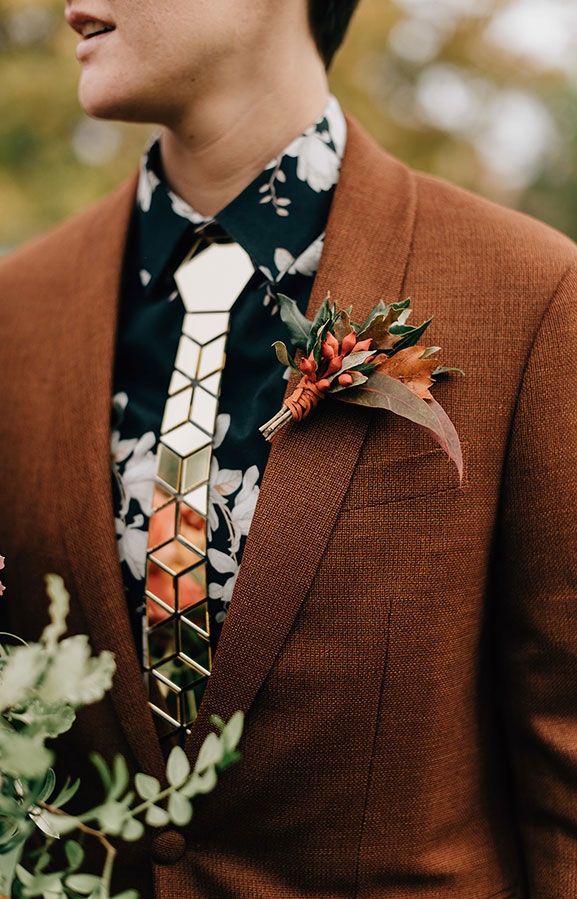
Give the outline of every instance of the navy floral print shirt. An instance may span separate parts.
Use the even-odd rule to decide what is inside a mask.
[[[277,291],[293,297],[305,312],[323,246],[324,232],[346,142],[346,124],[338,102],[332,95],[321,119],[297,138],[238,196],[214,217],[220,226],[248,252],[257,272],[232,309],[210,477],[208,532],[209,595],[213,632],[218,633],[231,599],[270,447],[257,429],[280,408],[289,372],[280,367],[271,344],[288,338],[278,312]],[[111,448],[115,522],[122,573],[137,643],[141,634],[149,519],[151,514],[157,443],[184,314],[173,275],[195,240],[195,227],[208,222],[168,188],[163,176],[159,142],[154,141],[143,158],[126,255],[117,343],[111,434]]]

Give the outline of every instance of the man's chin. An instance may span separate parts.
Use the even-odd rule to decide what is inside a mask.
[[[118,83],[107,86],[101,83],[96,84],[83,77],[80,82],[78,94],[80,104],[87,115],[93,118],[144,123],[156,122],[156,117],[151,113],[147,103],[129,94],[124,90],[121,94],[118,90]]]

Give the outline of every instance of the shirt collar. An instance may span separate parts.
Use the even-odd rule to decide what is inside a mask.
[[[271,161],[254,181],[215,216],[215,220],[248,252],[255,267],[260,269],[270,282],[277,283],[287,273],[315,274],[320,256],[325,228],[346,142],[346,123],[338,101],[333,95],[319,120],[289,144],[280,155]],[[159,141],[157,137],[143,156],[138,186],[136,209],[138,236],[140,279],[147,292],[152,291],[161,278],[178,265],[193,243],[195,229],[211,220],[202,216],[168,187],[163,175]]]

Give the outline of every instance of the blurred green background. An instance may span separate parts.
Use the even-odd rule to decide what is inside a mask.
[[[416,167],[449,179],[505,204],[527,211],[577,238],[577,3],[573,0],[363,0],[331,75],[332,87],[344,105],[386,149]],[[100,197],[134,169],[150,129],[95,121],[84,116],[75,98],[78,67],[74,54],[76,38],[63,23],[63,0],[0,0],[0,254],[18,245]]]

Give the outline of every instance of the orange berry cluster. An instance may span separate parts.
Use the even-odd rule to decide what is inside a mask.
[[[330,376],[335,374],[342,366],[345,357],[354,353],[370,351],[372,338],[357,341],[357,331],[352,331],[343,338],[340,347],[337,339],[330,331],[321,345],[321,357],[318,366],[314,357],[314,349],[306,358],[301,361],[299,366],[302,373],[308,377],[310,381],[316,384],[317,390],[326,391],[331,385]],[[347,387],[353,383],[352,373],[346,371],[337,376],[337,380],[340,386]],[[369,357],[365,362],[371,362],[374,357]]]

